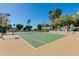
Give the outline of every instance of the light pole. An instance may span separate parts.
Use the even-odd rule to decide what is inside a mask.
[[[0,24],[2,27],[2,15],[3,17],[2,13],[0,13],[1,17],[1,24]]]

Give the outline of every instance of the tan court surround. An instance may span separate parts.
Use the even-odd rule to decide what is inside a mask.
[[[36,49],[33,48],[29,45],[27,45],[29,44],[22,39],[23,38],[17,39],[15,41],[14,37],[20,37],[17,35],[8,35],[4,36],[5,40],[0,39],[0,55],[5,55],[6,56],[7,55],[12,56],[10,55],[14,56],[18,56],[16,55],[23,56],[28,56],[26,55],[33,56],[38,56],[36,55],[40,56],[44,56],[42,55],[47,56],[45,55],[51,56],[55,56],[53,55],[58,56],[64,56],[62,55],[67,56],[71,55],[69,56],[75,55],[79,55],[79,33],[73,33],[69,34],[65,37],[59,40],[53,41],[55,42],[52,42],[49,44],[40,48]]]

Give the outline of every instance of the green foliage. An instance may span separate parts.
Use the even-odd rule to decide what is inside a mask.
[[[37,31],[36,27],[34,30],[35,31]]]
[[[49,16],[51,23],[51,24],[53,28],[53,29],[58,27],[59,25],[60,28],[65,26],[69,27],[67,28],[69,29],[74,26],[74,27],[78,27],[79,25],[79,12],[78,12],[74,15],[64,15],[62,14],[62,10],[59,8],[54,9],[56,10],[50,11],[49,12]]]
[[[27,25],[22,29],[25,31],[31,31],[32,27],[33,26]]]
[[[8,30],[12,28],[12,25],[10,24],[9,23],[7,27],[6,25],[6,29]]]
[[[37,27],[38,30],[42,30],[42,25],[40,24],[38,24]]]
[[[47,27],[51,25],[48,24],[42,24],[42,26]],[[40,25],[41,25],[41,24],[40,23]]]
[[[45,24],[46,27],[50,26],[48,25],[50,24]]]
[[[57,25],[61,27],[65,24],[63,23],[64,21],[62,16],[59,16],[57,20]]]
[[[17,30],[21,30],[23,27],[23,25],[21,24],[17,24],[16,26]]]
[[[57,28],[57,23],[56,23],[52,25],[51,25],[53,30]]]
[[[28,19],[27,23],[30,24],[31,20],[32,19]]]
[[[50,11],[49,12],[49,18],[51,22],[52,26],[54,23],[56,18],[57,18],[62,14],[62,10],[59,8],[54,9],[56,10]]]

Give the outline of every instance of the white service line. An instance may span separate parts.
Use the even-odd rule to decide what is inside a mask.
[[[51,44],[57,41],[59,40],[57,40],[53,42],[52,40],[50,43],[46,43],[46,44],[39,46],[41,47],[36,48],[27,41],[26,40],[25,41],[21,36],[22,40],[24,40],[24,43],[25,42],[33,48],[36,49],[44,47]],[[36,40],[38,39],[35,39],[32,37],[31,36],[32,39]],[[19,34],[19,36],[20,36],[20,35]],[[60,37],[60,39],[61,39],[61,38]],[[45,42],[44,41],[44,43],[45,43]]]
[[[27,37],[39,42],[46,44],[46,42],[40,41],[40,40],[27,35]],[[24,34],[24,36],[25,36],[25,35]]]
[[[23,39],[20,35],[18,35],[21,39],[22,40],[32,48],[37,49],[27,41]]]

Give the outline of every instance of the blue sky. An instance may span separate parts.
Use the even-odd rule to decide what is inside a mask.
[[[11,24],[19,24],[20,23],[26,25],[27,20],[30,19],[31,19],[31,26],[32,24],[35,28],[37,24],[42,24],[44,21],[44,23],[48,23],[49,25],[50,21],[48,17],[49,14],[47,13],[51,10],[54,10],[56,8],[61,8],[62,9],[62,13],[65,14],[73,15],[74,14],[79,10],[79,4],[74,3],[76,4],[72,3],[73,4],[69,3],[71,4],[66,3],[62,4],[63,3],[44,3],[40,4],[42,3],[36,3],[38,4],[34,3],[36,4],[32,3],[33,4],[25,3],[26,4],[21,3],[17,4],[16,2],[16,4],[10,3],[11,4],[7,3],[8,4],[3,3],[5,4],[0,4],[0,13],[8,13],[12,15],[10,16],[9,17],[10,22],[11,20]]]

